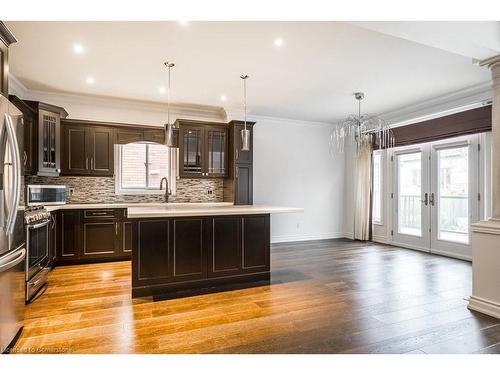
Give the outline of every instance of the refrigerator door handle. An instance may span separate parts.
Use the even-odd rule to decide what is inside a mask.
[[[0,273],[13,267],[21,262],[25,258],[26,252],[25,248],[22,248],[22,249],[18,251],[11,255],[5,256],[1,258],[0,259]],[[13,260],[13,255],[16,255]]]
[[[14,190],[12,195],[11,210],[8,215],[7,219],[6,228],[6,234],[12,234],[14,227],[16,219],[18,207],[20,199],[20,187],[21,183],[20,158],[16,134],[12,123],[12,119],[7,112],[4,117],[5,117],[5,121],[7,133],[7,140],[9,144],[12,155],[12,169]]]

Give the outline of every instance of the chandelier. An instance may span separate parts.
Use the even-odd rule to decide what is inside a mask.
[[[378,117],[367,114],[361,114],[361,102],[364,98],[364,93],[360,92],[354,93],[355,98],[358,102],[358,115],[350,115],[345,119],[338,123],[332,132],[330,139],[330,150],[344,153],[345,145],[356,145],[356,152],[362,147],[369,144],[379,149],[394,147],[395,143],[394,134],[388,123]]]

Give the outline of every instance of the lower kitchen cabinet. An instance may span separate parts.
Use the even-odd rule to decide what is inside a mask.
[[[200,289],[226,284],[239,284],[251,281],[268,281],[270,277],[270,215],[257,215],[172,218],[158,219],[142,219],[133,221],[132,266],[132,288],[134,297],[175,293]]]
[[[123,209],[97,209],[93,210],[60,210],[56,216],[56,244],[57,262],[62,263],[86,263],[96,261],[127,260],[131,257],[132,227],[131,222],[126,222]]]

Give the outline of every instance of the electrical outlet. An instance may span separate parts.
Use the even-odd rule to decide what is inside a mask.
[[[70,188],[69,191],[69,195],[72,196],[74,194],[75,190],[74,188]]]
[[[210,195],[214,194],[213,193],[213,191],[211,190],[207,190],[207,194]]]

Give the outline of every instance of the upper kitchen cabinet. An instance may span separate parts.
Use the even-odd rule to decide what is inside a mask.
[[[11,44],[16,42],[16,39],[3,22],[0,21],[0,93],[6,97],[8,97],[8,76],[9,72],[8,55],[8,49]]]
[[[65,118],[68,114],[64,108],[41,102],[23,100],[15,96],[10,96],[11,102],[23,113],[24,133],[24,148],[22,157],[24,166],[24,173],[29,175],[52,176],[58,176],[61,170],[60,141],[60,129],[61,119]]]
[[[177,120],[176,125],[179,130],[179,174],[181,178],[215,178],[227,176],[228,166],[228,130],[226,124],[209,122],[204,122],[188,120]]]
[[[96,123],[90,123],[79,120],[65,120],[62,124],[63,137],[62,148],[62,157],[63,161],[61,174],[66,175],[109,176],[113,176],[114,172],[114,129],[110,127],[96,125]]]

